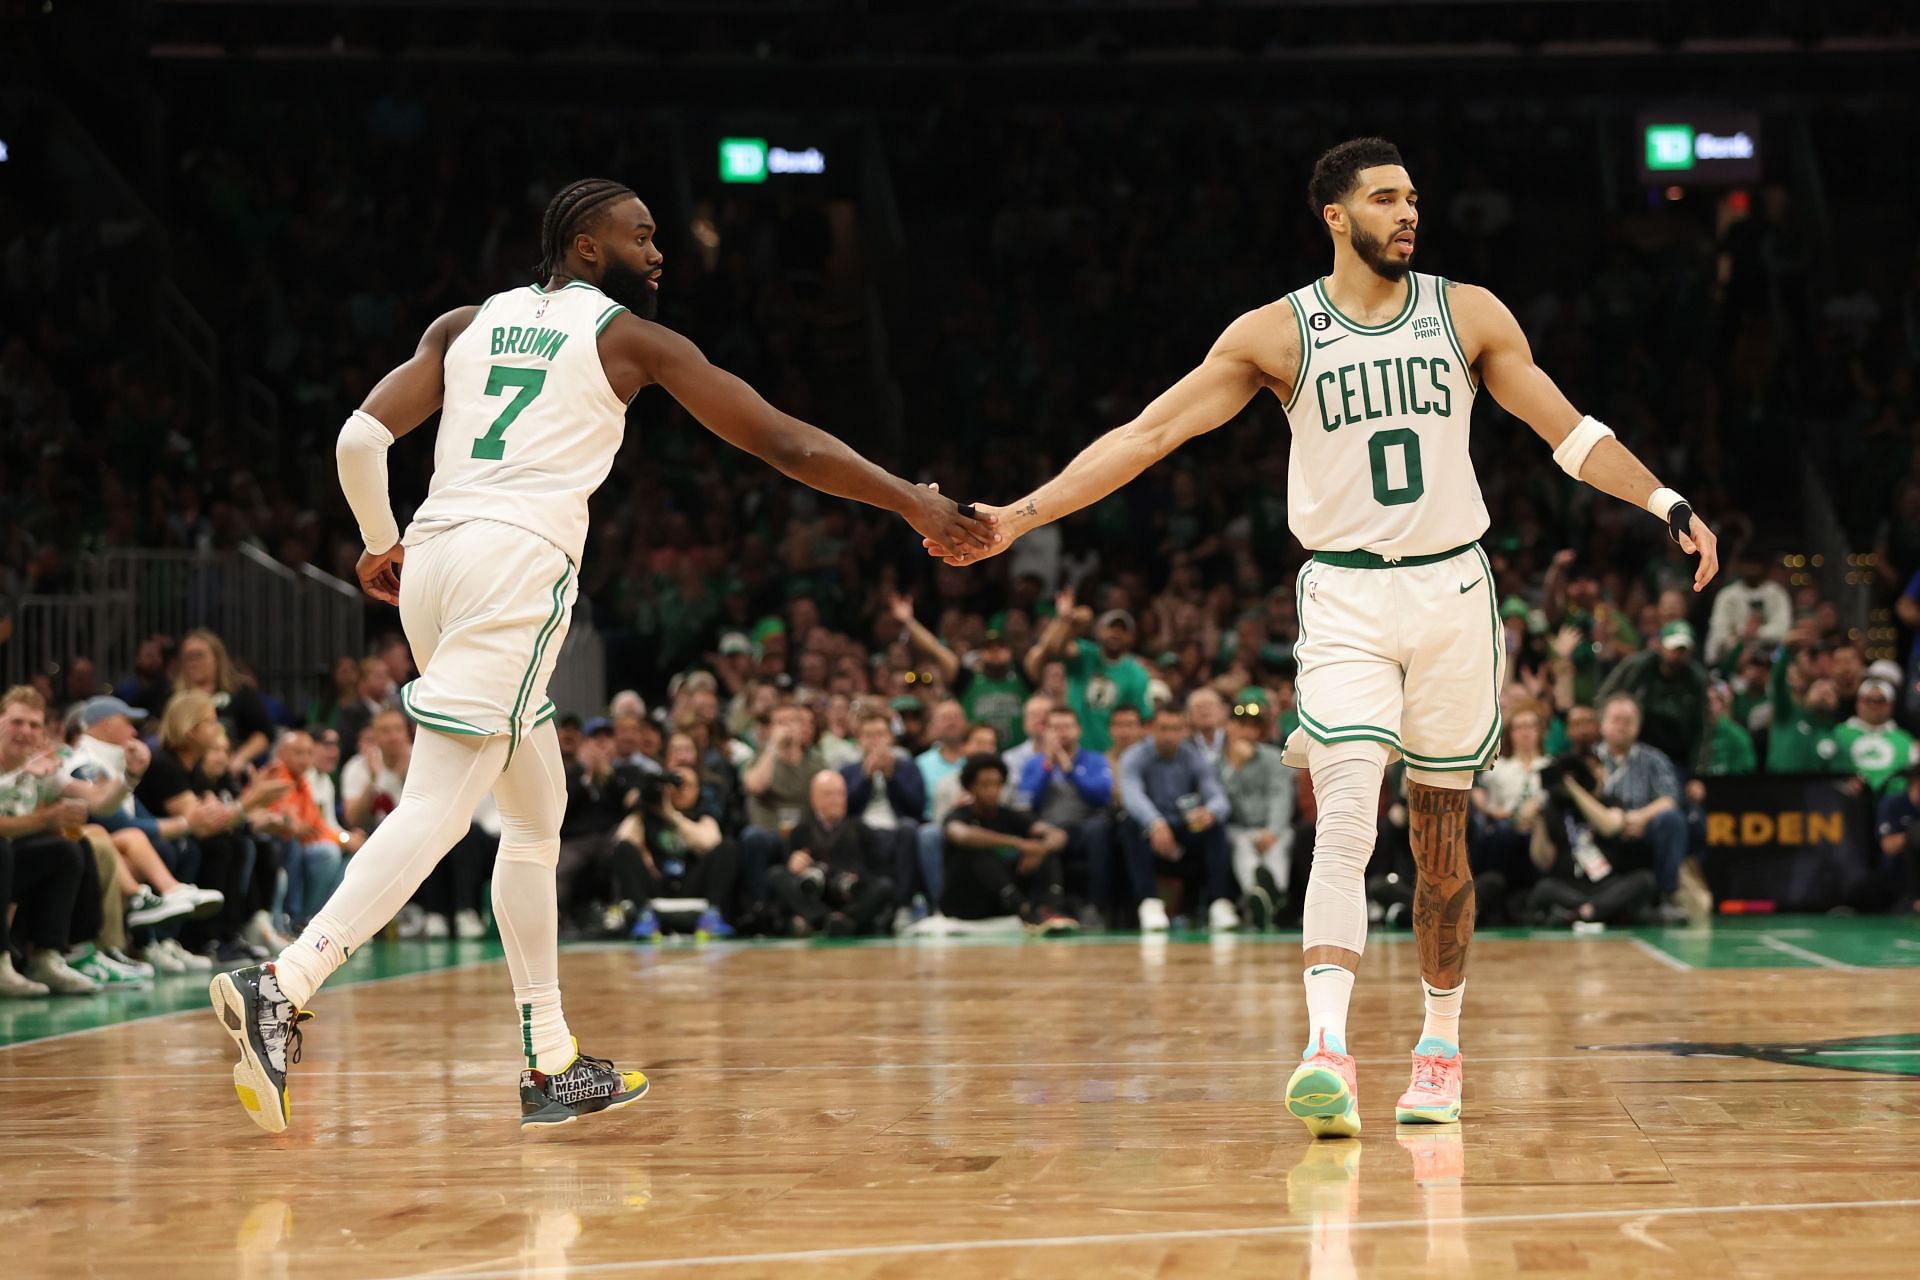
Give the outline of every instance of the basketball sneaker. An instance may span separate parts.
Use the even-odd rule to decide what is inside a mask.
[[[1294,1071],[1287,1085],[1286,1104],[1289,1111],[1303,1122],[1316,1138],[1357,1136],[1362,1129],[1357,1104],[1357,1076],[1355,1060],[1347,1054],[1338,1039],[1322,1032],[1312,1053],[1303,1053],[1303,1061]]]
[[[233,1070],[234,1085],[240,1102],[259,1127],[270,1133],[282,1133],[290,1122],[290,1102],[287,1084],[288,1068],[301,1059],[301,1023],[313,1017],[309,1011],[297,1010],[281,991],[272,963],[245,967],[213,977],[209,990],[211,1002],[223,1025],[239,1047],[242,1057]]]
[[[643,1072],[619,1070],[609,1061],[580,1054],[575,1040],[575,1058],[564,1071],[549,1075],[528,1067],[520,1073],[521,1126],[566,1124],[587,1115],[619,1109],[641,1100],[651,1086]]]
[[[1412,1076],[1409,1088],[1399,1099],[1396,1106],[1396,1120],[1400,1123],[1451,1123],[1459,1121],[1461,1110],[1462,1076],[1463,1059],[1456,1048],[1436,1038],[1422,1038],[1412,1053]]]

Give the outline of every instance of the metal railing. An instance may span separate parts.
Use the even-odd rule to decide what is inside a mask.
[[[200,626],[218,633],[234,658],[251,669],[261,689],[297,709],[327,688],[331,663],[341,655],[358,656],[364,651],[364,604],[356,588],[309,565],[295,570],[251,546],[227,553],[166,550],[115,550],[81,559],[81,591],[65,596],[24,596],[15,621],[15,635],[0,653],[9,684],[64,664],[79,654],[91,658],[104,678],[130,672],[141,638],[156,633],[177,637]]]

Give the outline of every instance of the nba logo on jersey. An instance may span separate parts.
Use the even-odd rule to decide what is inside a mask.
[[[538,304],[535,310],[533,318],[536,320],[543,318],[547,311],[551,299],[543,297]]]

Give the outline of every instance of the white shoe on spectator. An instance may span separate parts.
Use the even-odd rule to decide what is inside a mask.
[[[65,957],[69,967],[76,973],[91,979],[103,988],[121,986],[144,986],[149,978],[111,959],[92,944],[87,944],[74,950]]]
[[[1233,902],[1228,899],[1222,898],[1214,901],[1209,908],[1208,917],[1208,926],[1210,931],[1221,932],[1238,930],[1241,926],[1241,918]]]
[[[397,937],[401,939],[413,939],[421,937],[424,929],[425,913],[417,903],[409,902],[402,906],[396,914],[392,926]]]
[[[1140,930],[1144,933],[1164,933],[1171,927],[1164,902],[1155,896],[1141,900],[1138,911]]]
[[[155,894],[149,887],[141,886],[132,897],[127,900],[127,913],[126,922],[130,927],[141,928],[190,915],[194,905],[189,901]]]
[[[242,940],[254,946],[259,947],[270,953],[277,953],[291,944],[291,940],[274,928],[268,913],[264,910],[258,910],[248,920],[241,934]]]
[[[53,993],[74,995],[95,994],[102,989],[100,983],[68,966],[65,960],[57,951],[44,949],[29,957],[27,977],[48,987]]]
[[[892,930],[895,935],[902,935],[908,932],[914,922],[911,907],[906,905],[902,905],[897,908],[892,921],[893,928]]]
[[[457,912],[454,921],[454,932],[456,937],[463,940],[473,940],[484,939],[487,935],[487,930],[477,910],[469,908]]]
[[[182,883],[163,896],[163,900],[188,903],[191,919],[198,920],[207,918],[217,913],[225,902],[224,894],[220,891]]]
[[[450,925],[444,914],[428,912],[425,917],[422,936],[429,939],[444,939],[450,937]]]
[[[211,972],[214,966],[211,959],[188,950],[176,939],[166,939],[163,943],[169,953],[181,966],[178,972]]]
[[[14,969],[11,954],[4,950],[0,950],[0,997],[28,998],[33,997],[47,997],[51,989],[45,984],[31,980],[21,975]]]
[[[186,973],[189,967],[174,954],[170,940],[157,940],[147,946],[141,954],[144,961],[160,973],[173,974]]]
[[[101,947],[101,952],[108,958],[124,968],[133,971],[143,978],[152,979],[156,972],[154,966],[134,959],[119,948]]]

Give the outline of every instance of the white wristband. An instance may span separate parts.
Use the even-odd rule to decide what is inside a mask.
[[[1577,480],[1587,457],[1601,440],[1614,437],[1614,431],[1589,415],[1583,418],[1553,452],[1553,459],[1566,473]]]
[[[395,440],[390,431],[372,415],[357,409],[345,420],[336,443],[336,459],[343,492],[359,524],[367,552],[377,555],[391,549],[399,539],[399,531],[390,508],[386,455]]]
[[[1677,491],[1663,486],[1655,490],[1649,497],[1646,504],[1646,509],[1663,521],[1668,521],[1672,507],[1686,500]]]

